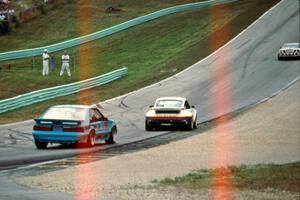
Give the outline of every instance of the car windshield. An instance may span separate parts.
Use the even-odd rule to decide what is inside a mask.
[[[182,101],[180,100],[158,100],[156,103],[155,107],[164,107],[173,108],[177,108],[182,106]]]
[[[44,119],[52,119],[69,120],[79,120],[83,121],[85,118],[85,109],[81,108],[74,108],[56,107],[52,107],[41,117]]]
[[[299,48],[299,44],[297,43],[287,43],[289,44],[285,44],[284,43],[283,48]]]

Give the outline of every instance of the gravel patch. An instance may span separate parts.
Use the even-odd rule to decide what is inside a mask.
[[[226,123],[219,125],[208,131],[183,140],[164,145],[143,151],[117,156],[102,160],[36,176],[20,177],[15,178],[17,183],[31,187],[52,191],[57,191],[75,194],[89,194],[93,197],[107,197],[117,199],[210,199],[210,191],[204,190],[199,191],[183,190],[175,188],[165,188],[153,187],[153,180],[159,180],[167,177],[171,178],[184,175],[194,170],[212,168],[228,165],[234,165],[268,163],[276,163],[276,164],[300,161],[300,106],[299,102],[300,92],[300,82],[297,82],[288,89],[270,100],[257,106],[249,111],[240,114]],[[237,199],[269,199],[297,199],[300,194],[292,194],[282,191],[268,191],[264,192],[250,191],[234,191],[233,196]]]

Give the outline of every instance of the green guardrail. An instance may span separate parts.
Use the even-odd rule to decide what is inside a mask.
[[[122,77],[128,74],[128,70],[127,67],[123,67],[123,68],[92,78],[82,81],[68,84],[50,88],[35,91],[0,101],[0,113],[2,113],[19,108],[25,106],[40,102],[58,97],[76,93],[80,91],[88,89],[94,87],[106,84]]]
[[[62,50],[82,44],[88,42],[102,38],[124,30],[134,26],[165,16],[176,13],[195,10],[198,9],[202,9],[221,4],[229,3],[234,2],[239,0],[210,0],[208,1],[200,2],[181,5],[168,8],[157,11],[122,23],[103,30],[83,36],[52,45],[37,48],[22,50],[13,51],[0,53],[0,61],[4,61],[23,58],[31,57],[40,55],[44,52],[42,51],[47,48],[50,53]]]

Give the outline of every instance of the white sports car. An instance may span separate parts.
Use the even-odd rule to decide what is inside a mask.
[[[285,58],[300,58],[300,48],[299,43],[286,43],[279,49],[278,56],[278,60],[281,60]]]
[[[150,131],[154,129],[159,127],[164,126],[183,125],[187,130],[191,130],[197,127],[197,112],[194,106],[190,106],[186,98],[178,97],[161,97],[156,100],[154,106],[150,106],[151,109],[146,113],[145,126],[146,131]]]

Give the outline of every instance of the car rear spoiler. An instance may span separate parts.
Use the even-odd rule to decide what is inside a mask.
[[[77,126],[81,125],[82,121],[78,120],[67,120],[51,119],[44,119],[38,118],[33,120],[38,124],[49,125],[62,125]]]
[[[178,113],[183,109],[181,108],[167,108],[161,107],[163,108],[152,108],[154,109],[156,113]]]

